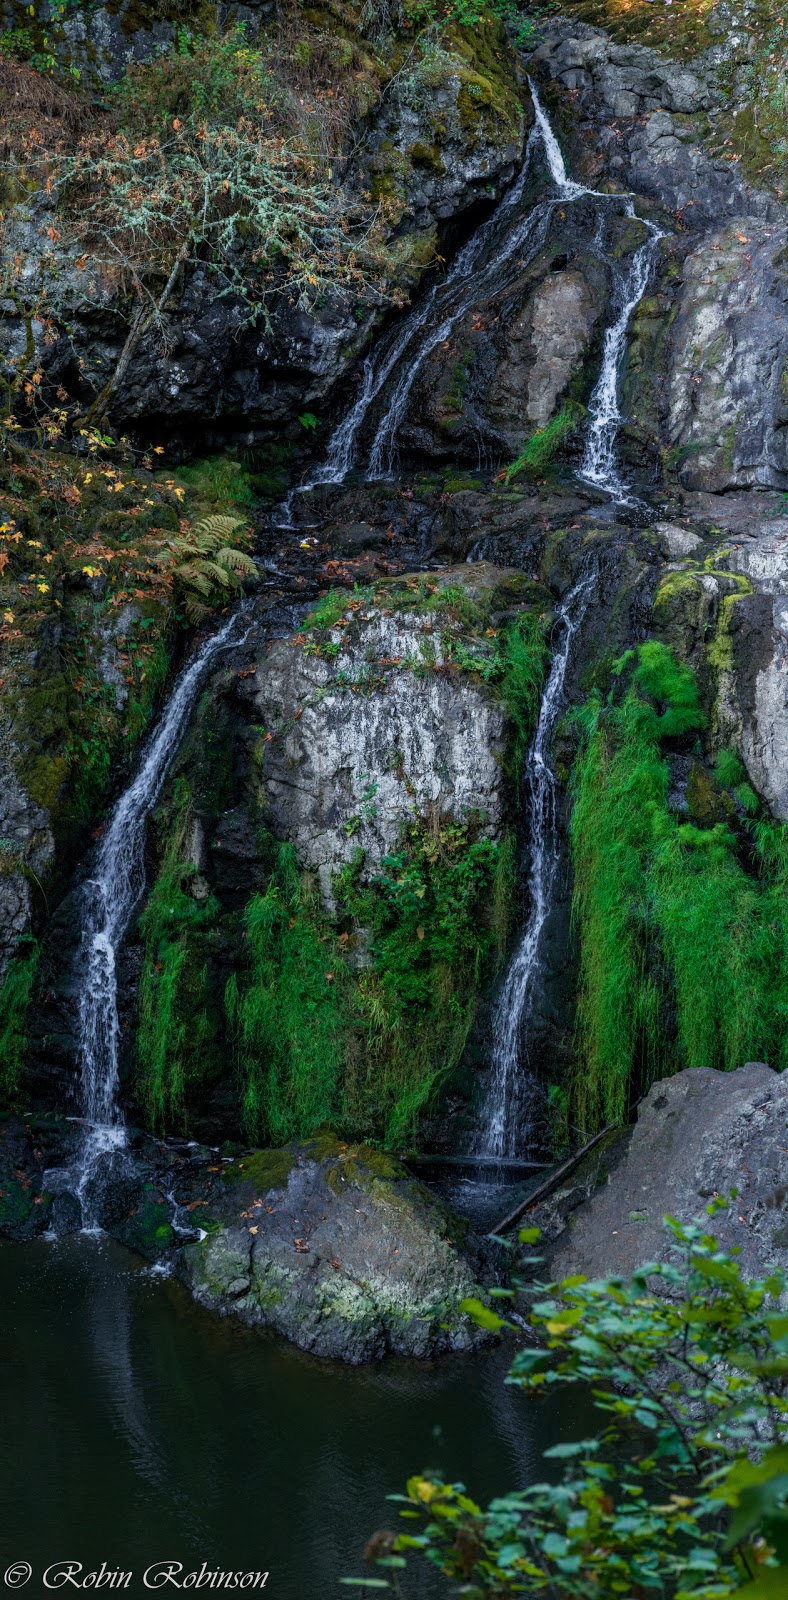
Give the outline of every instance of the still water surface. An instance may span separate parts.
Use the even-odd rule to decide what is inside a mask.
[[[79,1560],[87,1571],[102,1564],[135,1573],[126,1594],[145,1596],[142,1574],[148,1564],[173,1560],[185,1565],[270,1570],[266,1593],[278,1600],[321,1600],[365,1592],[339,1587],[339,1577],[363,1573],[362,1549],[371,1530],[391,1524],[397,1513],[385,1500],[414,1471],[435,1466],[484,1498],[542,1475],[540,1451],[577,1431],[570,1398],[535,1404],[503,1382],[509,1358],[503,1350],[427,1363],[394,1360],[356,1370],[318,1362],[262,1334],[213,1317],[196,1306],[178,1283],[153,1275],[142,1263],[110,1240],[77,1236],[58,1243],[0,1244],[0,1579],[10,1563],[29,1561],[34,1577],[19,1591],[30,1600],[45,1593],[41,1573],[51,1563]],[[424,1600],[447,1593],[441,1580],[414,1570],[404,1585],[405,1600]]]

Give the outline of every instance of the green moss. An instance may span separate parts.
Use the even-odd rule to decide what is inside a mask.
[[[218,906],[214,897],[194,898],[196,869],[183,859],[183,846],[189,818],[189,793],[182,781],[176,786],[173,826],[160,871],[139,921],[144,957],[139,989],[139,1020],[137,1038],[137,1095],[144,1107],[150,1127],[164,1132],[186,1127],[188,1090],[221,1071],[222,1014],[211,983],[207,955],[209,938],[217,920]]]
[[[249,971],[230,978],[225,995],[241,1078],[244,1123],[252,1138],[264,1135],[276,1144],[309,1133],[340,1111],[345,1039],[349,1023],[350,974],[331,929],[320,909],[318,890],[312,878],[301,872],[291,844],[276,845],[274,869],[267,892],[254,896],[244,912]]]
[[[629,1104],[656,1077],[694,1065],[733,1069],[748,1059],[763,1059],[780,1068],[788,1059],[784,1021],[788,1013],[788,920],[784,911],[788,858],[788,839],[781,825],[754,821],[742,841],[717,817],[726,799],[705,771],[694,779],[694,801],[706,826],[682,823],[668,808],[669,774],[664,742],[694,738],[704,722],[694,676],[665,646],[651,642],[618,663],[618,685],[606,702],[596,694],[580,717],[587,739],[575,766],[572,842],[575,876],[573,915],[582,951],[576,1070],[572,1093],[572,1118],[587,1131],[625,1118]],[[721,770],[736,777],[730,761]]]
[[[0,1097],[10,1100],[19,1089],[28,1047],[28,1021],[39,957],[39,945],[31,937],[21,941],[6,970],[0,989]]]
[[[687,804],[691,817],[702,827],[709,828],[724,820],[725,816],[720,789],[711,772],[696,760],[691,767],[687,787]]]
[[[224,1164],[222,1171],[223,1180],[229,1184],[249,1183],[258,1195],[265,1195],[268,1191],[286,1189],[296,1157],[293,1147],[281,1149],[268,1149],[256,1151],[251,1155],[244,1156],[243,1161]]]
[[[336,894],[344,911],[364,933],[372,963],[356,980],[356,1033],[351,1043],[345,1093],[353,1123],[360,1132],[379,1136],[390,1147],[413,1142],[420,1117],[460,1060],[474,1016],[480,983],[501,958],[490,913],[491,895],[502,846],[480,834],[478,821],[416,820],[404,830],[400,848],[385,859],[369,883],[362,880],[363,856],[337,876]]]
[[[506,470],[505,481],[508,485],[521,475],[530,476],[539,475],[546,469],[577,430],[584,414],[582,408],[570,401],[542,428],[535,431],[525,443],[519,454]]]
[[[258,498],[255,487],[253,474],[248,465],[229,453],[223,453],[204,458],[179,469],[179,478],[188,488],[192,497],[196,515],[225,509],[232,506],[255,507]]]

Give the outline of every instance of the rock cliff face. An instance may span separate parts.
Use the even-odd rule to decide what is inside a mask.
[[[611,1274],[627,1276],[646,1261],[668,1259],[670,1240],[661,1223],[666,1214],[686,1223],[701,1215],[712,1197],[738,1191],[737,1199],[709,1225],[727,1249],[740,1249],[743,1273],[755,1276],[788,1263],[784,1145],[788,1123],[788,1081],[762,1064],[747,1064],[734,1073],[724,1074],[701,1068],[655,1084],[639,1109],[637,1123],[618,1148],[608,1149],[596,1171],[599,1185],[585,1202],[582,1187],[575,1182],[574,1193],[555,1196],[535,1222],[545,1221],[547,1238],[555,1241],[550,1257],[550,1274],[558,1279],[579,1271],[592,1278]]]
[[[397,844],[411,815],[481,815],[486,835],[500,837],[507,812],[503,770],[508,724],[503,703],[476,678],[466,679],[453,663],[467,636],[462,623],[441,610],[405,611],[351,601],[336,625],[275,645],[243,688],[265,733],[260,766],[262,804],[276,834],[291,839],[303,864],[318,872],[325,897],[333,902],[332,877],[341,867],[363,851],[366,875],[373,876]],[[482,593],[486,585],[502,596],[518,587],[518,575],[483,566],[474,570],[471,589]],[[446,568],[433,586],[434,599],[459,588],[469,593],[465,572]]]
[[[310,308],[302,292],[274,294],[264,315],[206,267],[211,252],[187,249],[188,263],[166,308],[139,341],[112,401],[111,418],[116,430],[133,427],[147,438],[165,431],[185,439],[270,436],[270,430],[323,403],[348,376],[399,295],[414,291],[449,227],[462,231],[467,213],[491,206],[515,173],[522,154],[525,116],[517,86],[517,63],[499,24],[493,18],[472,32],[457,26],[419,70],[412,39],[396,40],[390,62],[369,49],[352,13],[316,8],[302,22],[305,38],[286,37],[296,65],[334,48],[336,72],[350,74],[360,51],[372,98],[354,120],[349,155],[338,155],[327,182],[336,190],[341,182],[345,212],[362,200],[381,210],[390,251],[380,292],[325,291]],[[6,373],[29,356],[28,336],[47,385],[71,408],[84,411],[115,370],[134,318],[125,270],[91,273],[77,247],[57,263],[57,307],[47,314],[37,303],[47,279],[47,240],[60,239],[61,208],[70,202],[55,184],[41,189],[26,180],[4,232],[1,262],[25,259],[21,299],[5,300],[0,352]],[[152,8],[125,0],[107,6],[70,8],[67,18],[47,0],[31,10],[5,2],[4,15],[34,46],[45,37],[47,50],[87,83],[117,80],[130,66],[153,62],[161,49],[175,50],[178,30],[194,20],[201,29],[229,34],[235,26],[271,56],[282,49],[271,4],[202,6],[193,20],[181,3]],[[277,104],[295,90],[271,88]],[[27,322],[23,301],[37,302]]]

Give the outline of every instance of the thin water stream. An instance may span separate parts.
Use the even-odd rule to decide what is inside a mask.
[[[243,612],[237,610],[217,632],[205,640],[177,679],[160,721],[148,743],[136,773],[113,810],[82,893],[83,917],[79,957],[78,1041],[84,1133],[72,1181],[82,1207],[83,1227],[95,1226],[92,1193],[95,1177],[104,1163],[124,1147],[126,1135],[118,1098],[118,1056],[117,957],[144,889],[144,857],[147,820],[156,803],[205,676],[222,652],[239,641]]]
[[[561,853],[556,828],[556,779],[550,755],[556,723],[565,705],[565,682],[573,645],[594,592],[597,576],[594,567],[584,573],[557,610],[551,665],[541,703],[536,731],[526,759],[524,783],[528,827],[529,863],[528,883],[529,909],[527,921],[508,969],[493,1015],[493,1045],[491,1069],[477,1141],[477,1151],[485,1156],[512,1157],[529,1149],[533,1142],[537,1084],[527,1071],[528,1056],[523,1041],[531,1014],[539,975],[542,934],[553,902],[553,891]]]

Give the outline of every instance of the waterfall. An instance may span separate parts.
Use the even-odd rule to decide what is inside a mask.
[[[525,777],[529,823],[529,915],[494,1010],[492,1066],[482,1124],[476,1143],[477,1153],[502,1158],[514,1156],[529,1142],[534,1106],[528,1103],[534,1081],[523,1077],[520,1058],[520,1038],[532,1011],[538,974],[541,937],[550,910],[559,857],[556,829],[556,779],[551,763],[551,745],[556,723],[564,704],[564,686],[573,643],[595,587],[596,570],[589,570],[580,578],[558,610],[559,635],[543,696],[536,731],[527,756]]]
[[[435,283],[398,328],[381,341],[374,352],[365,359],[360,393],[330,438],[324,460],[308,481],[295,487],[285,503],[286,515],[291,515],[294,495],[307,493],[324,484],[342,484],[357,459],[359,436],[370,409],[398,365],[411,353],[411,364],[405,367],[370,452],[369,477],[382,476],[373,462],[383,454],[383,429],[387,441],[391,430],[386,425],[395,407],[400,417],[416,376],[430,352],[445,339],[470,304],[462,289],[470,283],[474,295],[477,291],[476,270],[502,224],[521,203],[528,178],[537,129],[530,133],[520,173],[491,216],[482,223],[453,261],[444,279]],[[524,237],[518,228],[509,240],[504,257],[508,261]],[[422,344],[418,341],[435,314],[440,319]]]
[[[166,776],[207,669],[217,655],[235,641],[241,613],[236,611],[217,633],[205,641],[178,678],[161,719],[144,752],[138,771],[114,808],[83,891],[83,915],[79,959],[78,1039],[83,1115],[87,1124],[78,1160],[76,1189],[82,1206],[84,1227],[95,1226],[90,1189],[101,1160],[124,1147],[126,1136],[122,1114],[117,1102],[119,1025],[117,999],[117,956],[145,886],[144,854],[147,819],[160,794]]]
[[[383,339],[364,362],[359,394],[329,440],[325,458],[308,480],[291,490],[280,512],[280,526],[292,528],[295,498],[320,486],[342,484],[359,459],[359,439],[370,414],[391,378],[393,383],[367,453],[365,476],[373,481],[391,478],[396,471],[398,434],[405,417],[414,384],[430,355],[448,339],[470,308],[506,287],[514,264],[521,272],[543,247],[555,207],[589,198],[609,208],[624,203],[627,218],[636,218],[632,198],[600,193],[570,178],[555,134],[533,81],[528,79],[535,117],[519,175],[492,215],[482,223],[454,260],[444,279],[433,285],[400,326]],[[648,236],[615,286],[620,308],[605,336],[602,368],[590,402],[587,441],[579,476],[583,481],[608,493],[617,504],[633,507],[640,504],[623,479],[616,458],[616,443],[622,419],[618,402],[618,373],[631,318],[646,288],[662,231],[647,221]],[[521,209],[537,142],[542,148],[554,192],[523,215]]]
[[[625,350],[630,321],[645,292],[663,232],[654,224],[644,221],[649,236],[634,254],[628,268],[617,289],[622,303],[616,320],[606,331],[600,373],[589,403],[589,423],[584,454],[578,475],[582,481],[607,492],[621,506],[635,507],[641,504],[621,476],[616,454],[616,446],[622,419],[619,405],[618,378],[621,360]],[[628,200],[625,215],[634,220],[636,215],[633,203]]]

